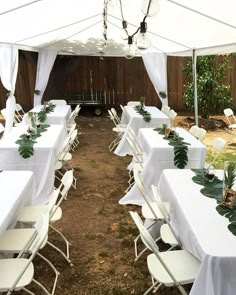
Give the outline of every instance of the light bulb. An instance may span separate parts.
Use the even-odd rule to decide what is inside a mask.
[[[149,48],[151,44],[151,43],[147,36],[147,33],[140,33],[137,38],[136,41],[136,45],[139,50],[145,50]]]
[[[150,17],[155,15],[159,12],[160,8],[160,0],[143,0],[142,3],[142,11],[144,15],[150,16]],[[151,1],[149,9],[149,12],[148,10],[149,2]]]
[[[126,60],[127,59],[131,59],[134,58],[136,54],[136,50],[134,45],[132,43],[131,45],[127,45],[127,46],[124,51],[125,55]]]

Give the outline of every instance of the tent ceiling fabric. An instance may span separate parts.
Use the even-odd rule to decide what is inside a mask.
[[[63,54],[94,55],[101,55],[100,48],[103,41],[103,8],[104,0],[88,0],[84,1],[78,0],[1,0],[0,5],[0,44],[13,44],[20,48],[37,51],[43,48],[54,49]],[[148,34],[152,45],[148,52],[163,52],[169,55],[190,56],[194,48],[197,55],[236,52],[236,20],[235,16],[236,6],[236,0],[160,0],[160,10],[157,15],[146,19],[148,27]],[[124,56],[123,50],[127,42],[121,39],[121,16],[119,4],[119,0],[110,0],[107,19],[108,28],[107,29],[108,45],[103,54],[110,56]],[[128,24],[128,31],[131,36],[139,25],[144,16],[141,10],[142,0],[122,0],[124,17]]]

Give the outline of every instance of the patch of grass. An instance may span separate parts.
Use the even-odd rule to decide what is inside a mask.
[[[127,238],[127,237],[123,239],[121,243],[122,245],[123,246],[129,248],[129,247],[133,247],[133,239],[131,238]]]
[[[109,257],[109,255],[107,251],[103,251],[98,254],[100,257]]]
[[[215,169],[223,169],[224,167],[224,162],[227,161],[236,161],[236,154],[228,153],[230,152],[226,152],[224,153],[223,151],[223,153],[219,155],[219,156],[216,160],[213,165],[214,165]],[[208,157],[207,158],[207,162],[209,163],[213,160],[214,154],[215,153],[209,153]]]

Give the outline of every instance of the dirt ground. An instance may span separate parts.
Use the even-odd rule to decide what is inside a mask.
[[[109,152],[108,146],[115,136],[111,130],[113,126],[111,121],[107,118],[105,113],[102,117],[94,117],[89,113],[81,113],[78,119],[80,143],[73,155],[72,163],[77,179],[77,190],[71,189],[67,200],[62,203],[63,217],[55,226],[61,230],[71,242],[71,253],[72,267],[57,253],[48,247],[42,248],[42,253],[54,263],[60,273],[55,295],[126,295],[130,294],[141,295],[150,285],[151,281],[146,265],[146,254],[134,265],[134,246],[133,241],[138,233],[129,215],[128,211],[132,209],[139,210],[136,206],[120,206],[118,202],[127,187],[128,175],[126,168],[130,161],[130,157],[119,157]],[[51,288],[53,280],[53,272],[37,257],[35,261],[35,278],[44,283],[47,288]],[[222,136],[228,138],[229,134],[223,130],[208,133],[205,141],[207,145],[214,136]],[[179,293],[177,289],[162,287],[157,294],[174,295]],[[56,235],[49,234],[50,239],[63,249],[64,245]],[[32,285],[32,290],[41,295],[40,290]],[[178,118],[177,122],[183,119]],[[188,290],[192,287],[188,286]]]

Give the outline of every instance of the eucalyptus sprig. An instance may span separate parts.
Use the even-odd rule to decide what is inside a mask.
[[[151,120],[151,114],[147,111],[144,109],[144,102],[140,101],[140,104],[135,106],[134,107],[134,108],[138,114],[139,113],[142,116],[144,121],[146,122],[150,122]]]

